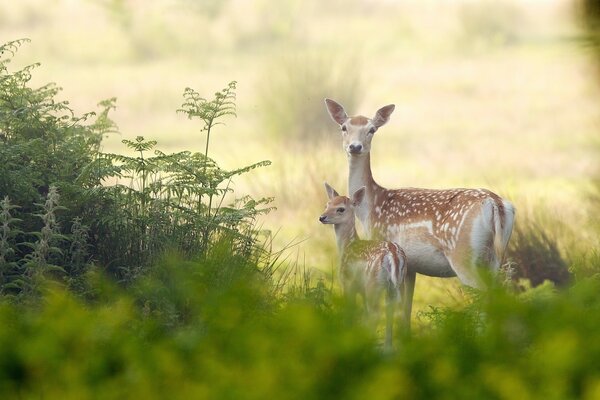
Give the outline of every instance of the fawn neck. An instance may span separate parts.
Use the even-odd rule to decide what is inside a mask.
[[[343,257],[344,253],[350,244],[356,240],[358,240],[358,236],[355,228],[354,217],[353,217],[351,222],[336,224],[334,226],[336,237],[337,245],[340,257]]]

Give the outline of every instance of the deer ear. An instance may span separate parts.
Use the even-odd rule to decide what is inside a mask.
[[[338,192],[334,189],[326,182],[324,183],[328,197],[330,200],[334,198],[335,197],[339,196]]]
[[[376,112],[375,116],[372,120],[372,123],[378,128],[386,124],[389,120],[390,116],[394,110],[395,109],[395,105],[391,104],[381,108]]]
[[[352,196],[352,205],[356,207],[360,205],[365,197],[366,187],[363,186],[355,192]]]
[[[330,99],[325,98],[325,101],[328,112],[332,119],[341,126],[348,118],[348,117],[342,105]]]

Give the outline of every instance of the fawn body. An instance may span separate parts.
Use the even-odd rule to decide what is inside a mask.
[[[372,119],[361,116],[349,117],[341,105],[330,99],[326,99],[327,110],[332,118],[341,127],[343,146],[349,162],[349,192],[365,186],[365,199],[355,210],[369,238],[389,240],[400,244],[406,253],[408,260],[408,271],[403,299],[405,319],[410,320],[416,273],[437,277],[458,277],[463,284],[479,288],[483,287],[479,269],[483,267],[495,272],[499,269],[512,231],[515,211],[511,203],[486,189],[460,189],[438,190],[411,188],[389,190],[377,184],[372,175],[370,163],[371,142],[375,132],[387,123],[395,105],[385,106],[378,110]]]
[[[340,261],[339,275],[345,295],[355,299],[356,294],[362,294],[367,312],[370,316],[377,316],[379,304],[382,294],[386,293],[386,334],[385,341],[386,347],[391,347],[395,304],[401,297],[401,290],[406,272],[406,256],[398,244],[387,241],[361,240],[358,236],[355,227],[355,208],[362,202],[365,192],[365,187],[361,188],[352,195],[352,199],[340,195],[327,184],[325,184],[329,200],[326,209],[319,219],[324,224],[334,224]]]

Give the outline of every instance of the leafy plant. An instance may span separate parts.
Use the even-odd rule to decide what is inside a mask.
[[[15,217],[22,219],[22,229],[27,232],[33,232],[40,228],[35,204],[43,202],[52,185],[60,188],[63,195],[63,205],[68,208],[65,217],[73,217],[80,211],[81,197],[81,188],[73,185],[84,166],[92,161],[99,148],[103,136],[108,130],[109,125],[107,115],[111,105],[104,102],[105,107],[96,120],[85,124],[97,114],[91,112],[77,117],[65,101],[55,100],[60,90],[53,83],[37,88],[31,88],[29,84],[32,72],[39,64],[33,64],[13,72],[8,69],[8,65],[17,50],[29,40],[23,39],[0,45],[0,197],[8,196],[14,204],[18,204],[20,208],[16,212]],[[19,259],[27,254],[28,249],[19,249]]]
[[[33,250],[23,258],[23,277],[15,281],[15,285],[19,286],[24,295],[30,295],[37,294],[39,286],[44,278],[50,274],[54,273],[58,273],[62,276],[66,271],[60,266],[64,263],[62,259],[63,252],[60,247],[60,242],[67,239],[60,232],[60,228],[57,218],[57,211],[64,210],[59,204],[60,196],[56,187],[51,185],[45,203],[37,205],[41,208],[41,213],[35,215],[42,220],[43,224],[40,231],[31,233],[37,240],[33,242],[27,242],[23,244]]]
[[[270,165],[270,161],[264,161],[230,171],[220,168],[216,162],[208,156],[211,134],[216,126],[223,124],[222,117],[235,115],[235,82],[232,82],[211,100],[207,100],[191,89],[185,89],[183,108],[179,111],[187,114],[189,118],[199,118],[203,123],[201,131],[206,133],[205,153],[193,153],[186,151],[168,154],[156,149],[157,142],[138,136],[134,141],[122,140],[128,149],[136,154],[131,156],[111,153],[100,153],[95,161],[88,165],[79,177],[78,182],[90,184],[88,194],[90,198],[101,197],[102,201],[94,203],[87,212],[92,235],[106,238],[96,245],[100,263],[107,265],[123,280],[130,282],[167,249],[175,249],[188,257],[203,256],[209,250],[211,242],[223,235],[234,237],[241,242],[254,243],[254,236],[250,229],[257,215],[270,211],[268,198],[255,200],[247,196],[240,197],[225,205],[226,196],[233,193],[230,184],[233,177],[246,173],[256,168]],[[118,180],[112,186],[98,186],[104,182]]]
[[[214,99],[209,101],[202,97],[194,90],[188,87],[184,91],[183,96],[185,100],[179,112],[187,114],[189,119],[195,118],[199,118],[204,124],[201,130],[207,134],[204,157],[208,159],[208,151],[210,140],[210,134],[213,127],[222,123],[219,119],[226,116],[236,116],[235,100],[236,98],[235,92],[237,81],[231,81],[228,86],[219,92],[215,92]]]
[[[5,284],[9,282],[11,278],[15,273],[18,266],[15,255],[15,246],[14,239],[18,234],[22,232],[15,228],[14,224],[20,222],[20,219],[12,217],[12,211],[19,207],[12,204],[7,196],[0,202],[0,292],[4,295]]]
[[[206,133],[205,153],[182,152],[166,154],[156,148],[158,142],[140,137],[123,141],[133,156],[100,152],[102,137],[118,130],[108,113],[115,108],[115,98],[100,102],[100,112],[76,116],[65,101],[55,100],[60,89],[51,83],[35,90],[29,87],[31,72],[38,63],[12,73],[7,66],[15,52],[28,40],[18,40],[0,46],[0,196],[10,198],[10,203],[5,203],[4,230],[1,237],[1,258],[4,287],[20,293],[36,293],[40,278],[51,274],[71,286],[82,288],[81,278],[93,261],[119,280],[131,283],[170,248],[187,257],[206,256],[212,244],[224,237],[231,237],[239,254],[253,252],[257,239],[253,225],[257,216],[270,210],[268,198],[255,200],[247,196],[235,197],[230,185],[232,178],[271,163],[264,161],[229,171],[222,169],[209,155],[210,135],[226,116],[235,116],[235,81],[207,101],[189,87],[184,93],[184,103],[179,111],[202,121],[202,132]],[[59,226],[71,235],[60,233]]]
[[[206,141],[204,159],[192,156],[193,160],[202,163],[202,174],[209,180],[202,182],[208,198],[208,203],[206,209],[206,216],[212,221],[206,227],[203,236],[203,248],[207,246],[211,233],[215,226],[233,227],[247,218],[254,218],[253,213],[257,206],[269,203],[271,199],[262,199],[257,202],[248,197],[243,198],[235,202],[231,206],[222,208],[221,206],[224,196],[229,191],[229,184],[232,177],[243,174],[255,168],[270,165],[270,161],[264,161],[228,172],[220,169],[214,161],[208,157],[208,153],[210,141],[210,135],[214,127],[224,123],[219,120],[226,116],[236,116],[235,100],[236,96],[235,92],[237,81],[231,81],[227,87],[214,94],[214,99],[210,101],[200,96],[197,92],[190,88],[186,88],[184,92],[185,101],[178,111],[186,114],[189,119],[198,118],[203,124],[201,132],[206,132]],[[188,182],[194,166],[190,166],[183,175],[183,182]],[[221,196],[221,200],[217,208],[213,210],[213,200],[216,196]],[[197,203],[200,208],[203,194],[199,194]],[[227,182],[224,189],[222,186],[223,182]],[[194,174],[197,182],[198,175]],[[270,211],[265,209],[260,212]]]
[[[89,238],[89,227],[83,224],[80,216],[73,219],[71,227],[71,233],[69,236],[69,247],[65,255],[65,266],[67,274],[67,283],[69,287],[79,293],[83,292],[85,287],[83,278],[91,266]]]

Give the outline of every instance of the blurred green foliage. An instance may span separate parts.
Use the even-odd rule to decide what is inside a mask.
[[[597,58],[600,57],[600,3],[594,0],[581,0],[578,2],[579,8],[579,15],[585,30],[585,41],[587,45],[589,45],[594,52]]]
[[[434,309],[420,316],[427,323],[410,336],[397,337],[397,350],[390,355],[378,350],[377,339],[362,323],[358,315],[329,293],[325,308],[300,291],[285,297],[252,259],[233,255],[225,240],[205,260],[192,262],[170,257],[154,266],[152,272],[125,291],[107,281],[97,272],[88,272],[87,281],[95,293],[85,302],[48,282],[41,304],[35,307],[4,303],[0,305],[0,397],[5,398],[220,398],[345,398],[454,399],[477,398],[495,399],[534,398],[562,399],[597,398],[600,383],[600,344],[594,338],[600,331],[600,281],[591,278],[559,293],[548,283],[517,297],[500,289],[484,294],[473,293],[467,305],[458,309]]]

